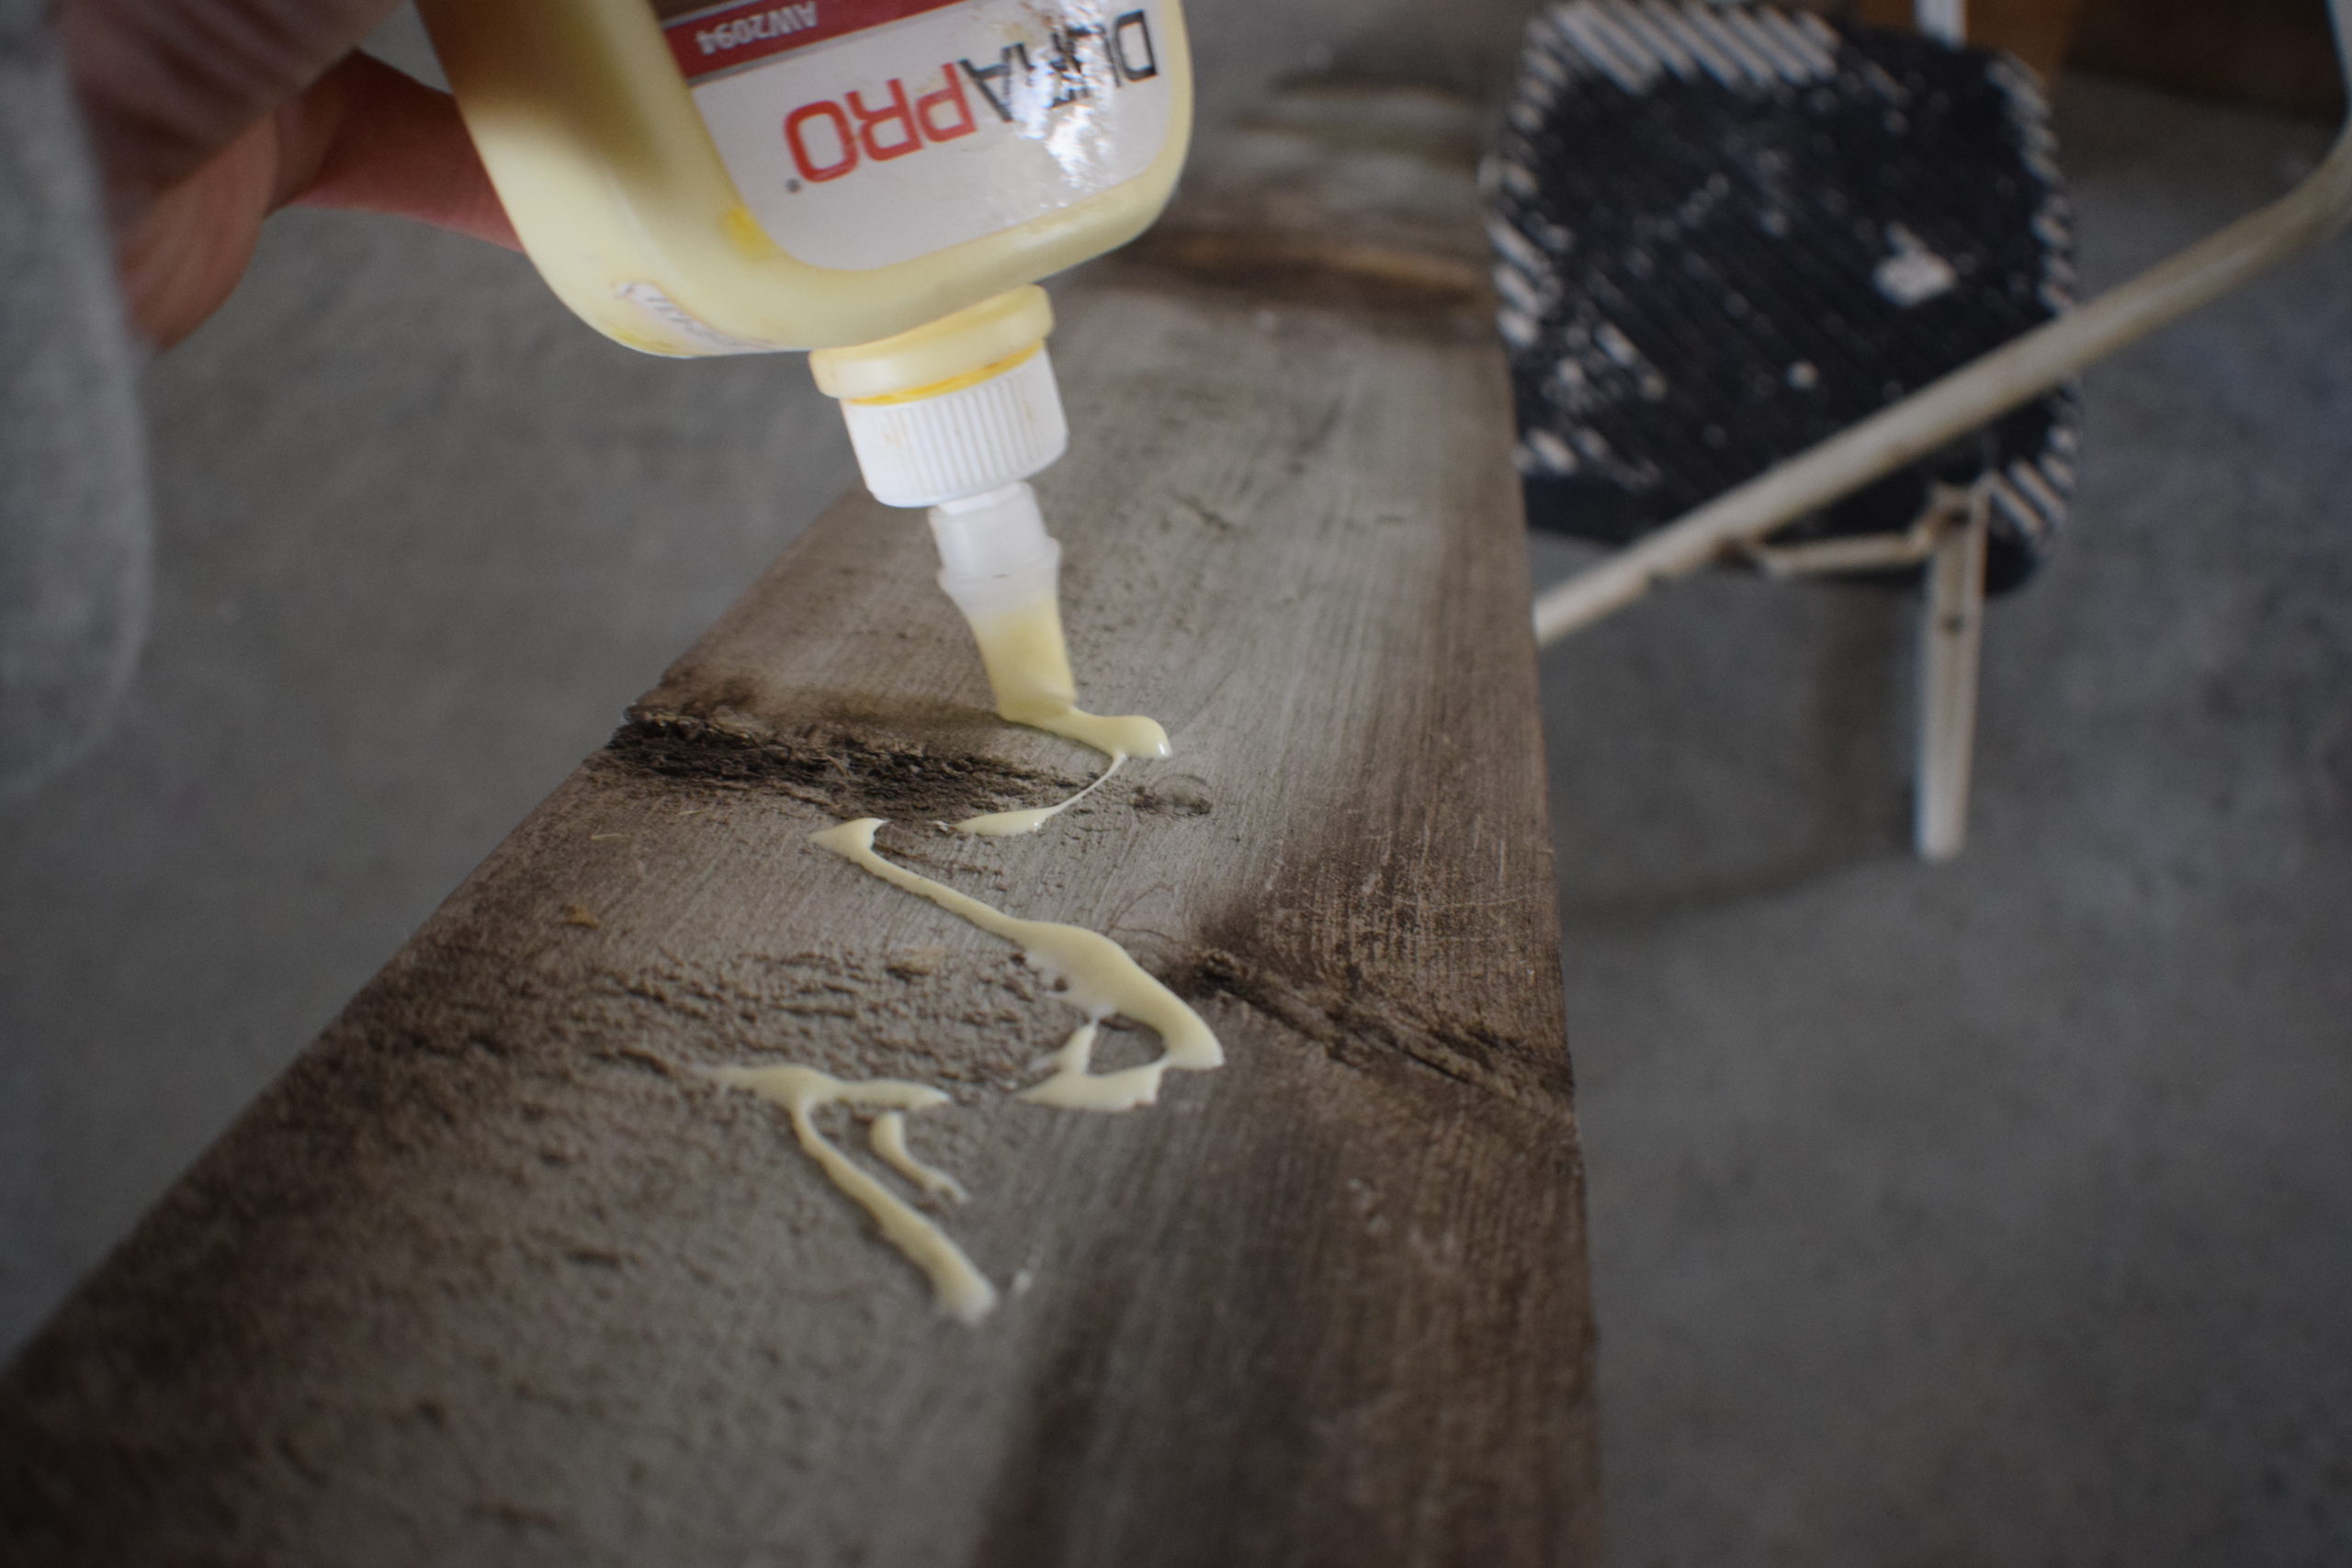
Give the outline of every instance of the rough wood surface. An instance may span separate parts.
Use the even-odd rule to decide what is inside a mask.
[[[930,818],[1048,798],[1082,781],[1087,754],[997,724],[918,521],[852,497],[821,519],[479,871],[76,1296],[0,1382],[0,1559],[11,1563],[1573,1563],[1598,1560],[1590,1329],[1521,537],[1501,361],[1464,269],[1480,256],[1458,109],[1329,94],[1230,144],[1156,251],[1099,268],[1067,298],[1057,349],[1080,441],[1041,489],[1069,551],[1069,631],[1091,705],[1166,720],[1177,757],[1123,777],[1036,839],[974,842],[932,831]],[[886,852],[1015,912],[1109,931],[1204,1011],[1228,1048],[1224,1071],[1174,1077],[1159,1107],[1123,1117],[1055,1112],[1005,1098],[1075,1020],[991,939],[808,846],[813,829],[866,812],[894,818]],[[977,1331],[937,1315],[919,1278],[797,1152],[781,1113],[685,1069],[783,1060],[940,1083],[959,1103],[914,1121],[915,1146],[976,1191],[946,1223],[1007,1299]],[[1414,217],[1350,231],[1351,207]]]

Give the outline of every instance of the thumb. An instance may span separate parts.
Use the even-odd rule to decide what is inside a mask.
[[[405,214],[512,247],[517,243],[449,97],[348,48],[389,6],[389,0],[70,0],[58,23],[106,184],[122,288],[135,326],[150,343],[169,347],[209,316],[234,288],[251,255],[263,218],[293,202]]]
[[[317,80],[391,10],[396,0],[63,0],[55,24],[102,174],[111,216],[119,233],[167,191],[180,185]]]
[[[370,56],[350,54],[278,116],[278,165],[271,207],[296,203],[408,216],[514,249],[520,244],[449,96],[434,90]]]
[[[512,248],[520,246],[449,98],[365,55],[353,53],[283,109],[253,126],[191,174],[146,202],[117,231],[119,278],[133,323],[155,347],[171,347],[209,316],[234,288],[251,258],[264,218],[280,207],[296,203],[391,213],[414,218]]]

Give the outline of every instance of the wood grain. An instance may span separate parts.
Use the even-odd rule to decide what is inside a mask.
[[[1065,296],[1057,351],[1079,442],[1041,489],[1069,553],[1069,631],[1091,705],[1162,717],[1177,756],[1118,781],[1035,840],[952,839],[929,819],[1046,799],[1083,781],[1088,754],[998,724],[917,518],[846,498],[775,566],[433,919],[0,1377],[0,1558],[11,1563],[1574,1563],[1598,1561],[1590,1324],[1522,543],[1501,360],[1463,266],[1480,255],[1459,109],[1366,93],[1298,98],[1216,154],[1160,250],[1098,268]],[[812,829],[863,813],[890,817],[886,853],[1017,913],[1107,931],[1204,1012],[1231,1059],[1128,1117],[1057,1113],[1004,1096],[1076,1020],[993,940],[809,848]],[[912,1122],[915,1147],[976,1190],[948,1225],[1008,1296],[978,1331],[937,1315],[919,1278],[797,1152],[782,1114],[689,1068],[780,1061],[940,1083],[959,1103]],[[1379,265],[1329,239],[1376,209]],[[1149,1037],[1111,1035],[1106,1060],[1140,1059]],[[1315,200],[1252,201],[1273,180]]]

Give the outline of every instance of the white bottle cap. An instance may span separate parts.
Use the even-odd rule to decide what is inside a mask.
[[[1047,348],[1040,342],[1031,353],[1002,371],[933,395],[842,400],[842,406],[866,485],[880,502],[898,507],[927,507],[996,491],[1035,475],[1058,459],[1068,446],[1068,427]]]

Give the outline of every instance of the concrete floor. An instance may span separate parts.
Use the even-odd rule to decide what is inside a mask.
[[[1620,1565],[2312,1564],[2352,1562],[2352,243],[2342,243],[2090,377],[2085,479],[2070,539],[2041,581],[1990,613],[1973,842],[1956,866],[1928,870],[1905,858],[1908,607],[1875,594],[1718,578],[1684,586],[1548,654],[1546,692],[1570,1015],[1588,1143],[1612,1534]],[[2290,182],[2324,145],[2320,131],[2080,80],[2061,103],[2090,283],[2117,280]]]
[[[1926,871],[1903,854],[1905,614],[1883,597],[1715,579],[1687,585],[1549,656],[1547,691],[1570,1002],[1589,1140],[1615,1553],[1620,1564],[2323,1563],[2352,1552],[2352,243],[2095,374],[2076,531],[2043,581],[1992,616],[1974,844],[1957,867]],[[13,1345],[508,827],[610,729],[621,707],[851,474],[832,415],[793,362],[652,363],[578,329],[517,259],[387,222],[298,213],[278,222],[239,299],[151,377],[162,538],[158,622],[130,712],[107,746],[0,822],[0,1341]],[[2060,106],[2091,280],[2114,279],[2281,186],[2321,149],[2318,130],[2082,80]],[[1314,51],[1329,0],[1221,33],[1223,100]]]

